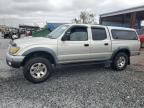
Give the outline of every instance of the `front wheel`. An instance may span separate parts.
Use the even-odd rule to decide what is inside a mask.
[[[48,76],[49,78],[51,71],[52,73],[52,66],[50,62],[45,58],[41,57],[36,57],[34,58],[33,58],[29,60],[25,63],[24,70],[24,75],[27,80],[33,83],[38,83],[43,82],[48,79]]]
[[[128,55],[125,53],[118,53],[114,58],[111,65],[112,69],[119,71],[121,71],[125,69],[127,67],[128,63]]]

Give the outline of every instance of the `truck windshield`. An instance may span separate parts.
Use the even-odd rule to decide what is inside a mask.
[[[54,30],[49,34],[48,35],[47,37],[51,39],[55,39],[62,35],[65,31],[65,29],[66,31],[69,26],[70,25],[68,25],[62,25],[60,26]]]

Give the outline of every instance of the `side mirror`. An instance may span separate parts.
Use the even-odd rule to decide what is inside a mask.
[[[67,40],[67,36],[65,34],[62,38],[62,41],[66,41]]]
[[[70,32],[66,32],[64,36],[62,37],[62,41],[64,41],[69,40],[70,34]]]

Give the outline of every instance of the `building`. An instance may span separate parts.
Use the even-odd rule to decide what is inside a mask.
[[[128,27],[138,29],[142,28],[141,27],[141,24],[144,19],[144,5],[142,6],[137,7],[121,10],[117,11],[103,14],[100,15],[100,24],[106,25],[109,26],[113,26]]]
[[[18,29],[18,28],[10,26],[2,25],[0,25],[0,32],[1,32],[14,31]]]
[[[19,25],[19,28],[27,31],[27,30],[30,31],[36,31],[40,29],[40,27],[39,26],[35,26],[25,25]]]
[[[66,24],[64,23],[47,23],[48,30],[53,31],[53,30],[61,25]]]

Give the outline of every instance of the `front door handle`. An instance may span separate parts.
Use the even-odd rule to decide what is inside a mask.
[[[105,46],[108,46],[108,43],[104,43]]]
[[[88,44],[84,44],[85,47],[88,47],[90,45]]]

